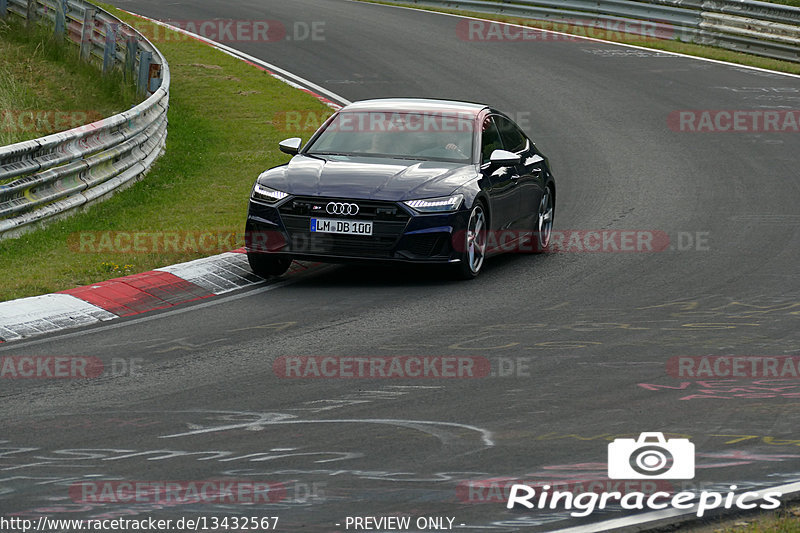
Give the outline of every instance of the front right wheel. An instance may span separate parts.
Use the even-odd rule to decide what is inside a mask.
[[[537,252],[543,252],[548,247],[551,238],[553,225],[555,207],[551,188],[547,186],[540,201],[537,216]]]
[[[286,256],[254,252],[248,252],[247,255],[248,262],[253,272],[257,275],[263,278],[267,278],[284,274],[290,267],[292,259]]]
[[[466,230],[464,233],[463,251],[461,259],[456,268],[456,274],[459,279],[473,279],[478,275],[484,263],[487,245],[487,238],[486,233],[487,221],[483,205],[477,201],[470,212]]]

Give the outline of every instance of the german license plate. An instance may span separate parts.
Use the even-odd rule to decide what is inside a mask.
[[[342,234],[371,236],[373,232],[373,223],[369,221],[348,220],[334,219],[310,218],[310,232]]]

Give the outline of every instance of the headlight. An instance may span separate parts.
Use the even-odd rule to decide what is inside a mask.
[[[264,186],[257,182],[256,182],[253,188],[251,195],[252,198],[258,200],[268,203],[275,203],[289,196],[290,194]]]
[[[460,194],[452,196],[414,200],[403,202],[409,207],[419,212],[426,213],[435,213],[455,211],[462,205],[464,197]]]

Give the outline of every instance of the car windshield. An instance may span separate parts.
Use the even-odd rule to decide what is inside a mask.
[[[336,115],[320,134],[306,149],[305,153],[311,155],[336,155],[382,157],[467,163],[472,160],[474,116],[448,113],[342,112]]]

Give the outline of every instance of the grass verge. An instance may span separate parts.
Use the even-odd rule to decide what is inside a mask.
[[[280,126],[287,113],[316,117],[328,115],[332,111],[311,95],[288,86],[257,69],[197,41],[160,29],[152,34],[160,36],[154,43],[167,58],[172,75],[167,150],[143,181],[86,211],[18,238],[0,241],[0,269],[6,274],[0,278],[0,301],[52,292],[210,255],[241,245],[250,188],[258,174],[268,167],[285,162],[289,158],[277,151],[277,141],[295,134]],[[178,246],[143,247],[138,253],[132,239],[137,231],[152,236],[179,236]],[[147,32],[147,24],[109,6],[102,6],[122,19]],[[211,241],[197,242],[197,232],[211,232],[223,236],[218,250]],[[234,233],[234,243],[227,236]],[[78,53],[73,46],[69,53]]]
[[[28,32],[23,21],[10,16],[6,20],[0,19],[0,146],[35,138],[80,126],[123,111],[136,103],[135,87],[124,83],[120,74],[103,77],[99,76],[98,66],[80,61],[74,47],[66,47],[55,42],[49,29],[37,27]]]

